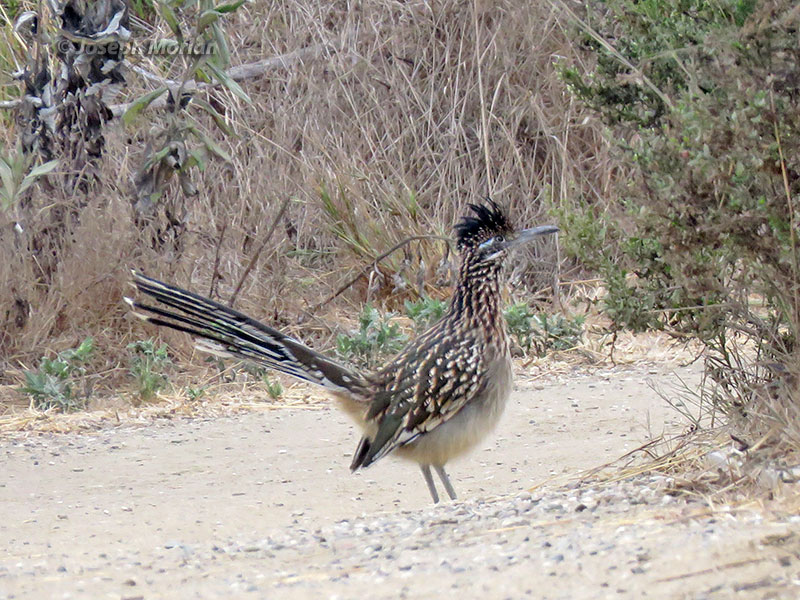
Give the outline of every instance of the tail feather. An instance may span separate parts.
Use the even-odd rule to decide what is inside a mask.
[[[321,386],[333,391],[359,392],[364,389],[365,382],[362,376],[334,362],[298,341],[244,314],[205,297],[154,279],[133,270],[133,285],[142,293],[152,298],[165,307],[152,305],[125,298],[129,305],[133,307],[135,315],[153,324],[188,333],[198,338],[196,346],[199,350],[226,357],[243,358]]]

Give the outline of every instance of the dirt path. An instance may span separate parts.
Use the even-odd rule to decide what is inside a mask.
[[[641,444],[652,433],[681,428],[676,416],[647,384],[676,380],[672,369],[638,368],[552,378],[545,382],[520,380],[499,432],[474,453],[449,469],[462,501],[432,507],[417,467],[390,459],[352,476],[347,469],[357,439],[355,430],[336,409],[324,404],[306,409],[273,410],[212,419],[180,419],[139,427],[104,429],[91,434],[62,434],[0,441],[4,471],[0,484],[0,548],[0,598],[228,598],[232,597],[343,598],[366,596],[380,598],[436,596],[455,588],[487,597],[592,598],[797,597],[797,523],[790,519],[765,521],[756,513],[696,516],[707,508],[666,497],[657,478],[597,490],[559,488],[555,482],[529,494],[530,486],[602,464]],[[681,378],[696,381],[696,369],[681,369]]]

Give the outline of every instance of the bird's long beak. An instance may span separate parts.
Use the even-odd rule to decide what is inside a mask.
[[[518,233],[517,237],[507,242],[507,248],[510,249],[519,246],[528,242],[539,236],[549,234],[556,233],[560,231],[558,227],[551,225],[544,225],[523,230]]]

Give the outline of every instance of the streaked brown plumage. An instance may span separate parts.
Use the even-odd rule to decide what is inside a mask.
[[[351,470],[363,468],[392,452],[419,463],[434,502],[439,502],[430,467],[435,468],[451,499],[456,495],[443,467],[451,459],[469,450],[497,424],[511,390],[512,372],[508,338],[501,309],[502,271],[509,249],[536,236],[559,231],[551,225],[515,232],[503,210],[490,199],[483,205],[469,205],[474,215],[462,218],[456,228],[461,263],[458,285],[446,314],[427,331],[410,343],[398,356],[376,373],[362,374],[346,368],[280,332],[216,302],[134,272],[134,284],[140,292],[156,300],[162,307],[126,299],[139,316],[155,324],[187,332],[197,337],[199,349],[223,356],[248,359],[326,388],[365,432],[351,462]]]

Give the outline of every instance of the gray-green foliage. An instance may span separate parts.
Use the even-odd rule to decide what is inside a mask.
[[[85,374],[84,364],[90,359],[95,349],[93,338],[87,338],[76,348],[66,350],[60,353],[53,359],[42,357],[38,369],[34,371],[30,370],[25,371],[25,384],[20,390],[30,397],[33,407],[40,410],[55,408],[63,411],[76,410],[84,407],[88,394],[77,394],[74,390],[75,378]]]
[[[772,389],[777,378],[782,389],[797,380],[800,327],[800,247],[797,239],[800,190],[800,52],[797,41],[798,19],[796,2],[788,0],[678,0],[613,0],[588,5],[587,26],[577,27],[595,66],[590,74],[570,65],[562,73],[573,92],[605,119],[631,174],[618,186],[621,208],[613,221],[625,223],[625,233],[611,221],[601,244],[593,249],[607,284],[606,310],[618,327],[659,328],[699,338],[706,344],[711,376],[723,392],[713,402],[736,407],[729,413],[739,418],[744,404],[779,395],[753,392]],[[784,422],[795,403],[778,408],[761,406],[747,412],[752,415],[771,413]],[[587,208],[596,219],[604,215],[596,206]],[[749,345],[755,357],[740,351]]]
[[[280,398],[283,394],[283,387],[279,380],[273,379],[270,375],[272,370],[259,364],[248,361],[243,361],[239,368],[249,375],[261,380],[266,386],[267,393],[271,399],[276,400]]]
[[[586,204],[573,207],[580,216],[565,221],[566,249],[604,274],[607,286],[606,311],[617,326],[634,329],[675,328],[710,339],[718,335],[727,322],[718,308],[741,297],[744,287],[775,297],[775,282],[786,281],[799,262],[789,231],[799,188],[797,179],[789,176],[787,189],[782,176],[793,172],[800,143],[797,86],[777,82],[798,79],[797,45],[792,23],[781,18],[794,4],[781,0],[759,4],[751,0],[646,0],[612,0],[589,8],[586,27],[577,28],[585,48],[596,57],[594,72],[585,73],[573,66],[564,66],[562,76],[574,93],[606,119],[634,175],[619,186],[620,201],[615,214]]]
[[[430,327],[435,322],[442,318],[447,308],[447,303],[442,300],[425,296],[415,301],[405,300],[404,305],[405,311],[408,317],[413,321],[418,332],[423,331]]]
[[[19,148],[13,151],[5,152],[0,145],[0,195],[0,210],[7,210],[16,205],[23,195],[37,180],[55,169],[59,165],[59,160],[51,160],[36,166],[32,166],[35,159],[34,155],[26,154]]]
[[[342,358],[362,366],[373,367],[387,357],[395,354],[401,350],[408,340],[408,336],[403,332],[399,324],[392,321],[393,314],[382,315],[373,305],[366,304],[359,318],[359,330],[350,335],[340,334],[336,338],[337,352]]]
[[[157,345],[154,339],[135,341],[127,346],[130,358],[129,372],[136,382],[137,386],[137,392],[141,400],[151,400],[157,392],[166,387],[169,382],[166,371],[172,364],[165,345]]]
[[[536,334],[536,345],[538,354],[543,355],[549,350],[569,350],[579,345],[582,341],[584,329],[584,318],[581,314],[571,318],[560,315],[549,316],[542,312],[533,316],[534,330]]]
[[[504,311],[504,315],[507,325],[509,333],[514,339],[519,347],[526,352],[530,351],[533,344],[533,324],[532,320],[535,313],[527,303],[519,302],[507,307]]]
[[[191,197],[198,192],[190,179],[193,171],[203,171],[209,158],[215,157],[231,163],[233,158],[202,129],[203,117],[209,117],[224,136],[233,136],[233,131],[228,122],[216,107],[194,92],[194,87],[187,82],[216,83],[246,103],[252,102],[240,85],[226,73],[230,60],[227,38],[221,25],[225,17],[235,12],[243,5],[245,0],[216,4],[211,0],[199,0],[176,10],[185,2],[170,0],[156,0],[155,6],[174,36],[168,45],[193,51],[166,52],[172,63],[165,66],[166,71],[177,71],[180,85],[164,85],[143,95],[131,102],[122,119],[124,124],[131,125],[156,100],[166,94],[170,109],[165,125],[153,133],[149,151],[135,181],[137,198],[136,211],[152,212],[153,206],[160,201],[167,185],[173,176],[177,176],[182,192]]]
[[[191,401],[197,401],[204,397],[208,386],[201,386],[197,387],[191,386],[187,386],[185,389],[186,397]]]
[[[282,385],[279,380],[276,379],[274,380],[266,375],[262,378],[266,386],[267,392],[271,399],[276,400],[280,398],[283,394],[283,389]]]
[[[575,347],[581,343],[583,332],[584,316],[577,316],[570,319],[561,315],[549,316],[543,312],[536,312],[527,303],[519,302],[508,307],[504,310],[504,314],[509,332],[520,348],[527,353],[532,351],[541,357],[551,350],[568,350]]]
[[[524,352],[533,352],[541,356],[552,350],[568,350],[580,344],[583,336],[584,317],[580,316],[569,318],[561,315],[549,316],[543,312],[538,312],[522,301],[508,307],[503,311],[510,335]],[[359,330],[349,335],[341,334],[337,336],[337,353],[343,358],[360,366],[375,367],[402,349],[409,339],[399,323],[394,321],[392,313],[383,314],[373,306],[369,304],[364,307],[359,319]],[[416,334],[424,330],[444,315],[447,305],[444,301],[424,298],[414,302],[405,302],[406,312],[415,324]]]

